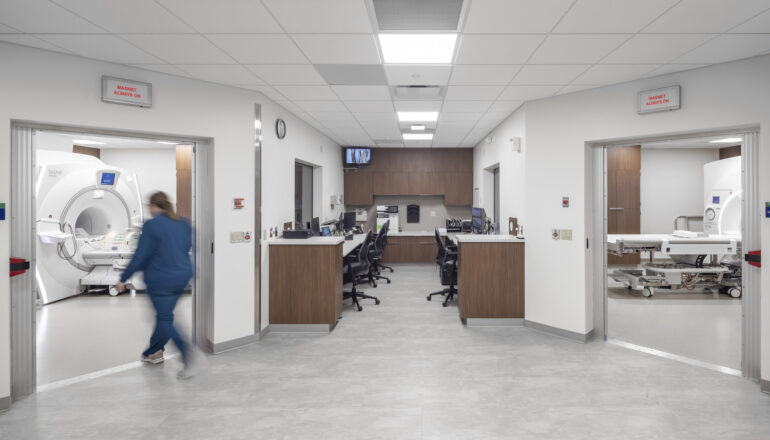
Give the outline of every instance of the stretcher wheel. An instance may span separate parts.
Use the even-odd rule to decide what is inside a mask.
[[[654,295],[654,292],[653,288],[649,287],[645,287],[642,291],[642,295],[645,297],[650,297]]]
[[[376,299],[375,302],[376,305],[379,305],[380,304],[380,300],[378,299]]]
[[[431,301],[431,297],[429,294],[427,297],[427,301]]]
[[[109,294],[114,297],[115,295],[116,297],[119,293],[117,289],[113,286],[112,285],[109,289]]]
[[[737,298],[741,297],[742,293],[742,289],[737,287],[733,287],[728,290],[728,292],[732,298]]]

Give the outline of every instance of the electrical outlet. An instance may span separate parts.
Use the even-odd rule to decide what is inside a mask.
[[[573,230],[569,229],[562,229],[561,232],[561,239],[564,240],[572,240],[572,234]]]

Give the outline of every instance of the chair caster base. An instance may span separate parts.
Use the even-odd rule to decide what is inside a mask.
[[[426,297],[427,301],[431,301],[431,296],[430,295]]]
[[[447,307],[449,305],[445,302],[443,303],[442,304],[443,307]]]
[[[357,311],[360,312],[364,309],[360,306],[357,306]]]
[[[379,305],[380,304],[380,300],[378,298],[375,302],[376,305]]]

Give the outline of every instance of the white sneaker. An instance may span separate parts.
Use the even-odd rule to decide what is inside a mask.
[[[148,356],[142,355],[141,358],[140,358],[142,362],[146,363],[155,364],[163,363],[164,362],[163,351],[159,350],[154,353]]]

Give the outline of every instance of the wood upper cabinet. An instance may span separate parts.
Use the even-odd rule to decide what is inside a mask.
[[[361,170],[350,170],[344,172],[344,200],[346,205],[361,206],[370,205],[373,203],[372,180],[371,173],[361,172]]]
[[[408,187],[410,195],[441,195],[445,194],[445,181],[444,183],[445,178],[443,174],[438,172],[414,171],[408,173]]]
[[[410,195],[408,181],[408,173],[403,171],[380,171],[372,173],[372,186],[373,194],[380,195]]]
[[[473,176],[472,172],[451,172],[445,174],[445,193],[445,205],[473,205]]]

